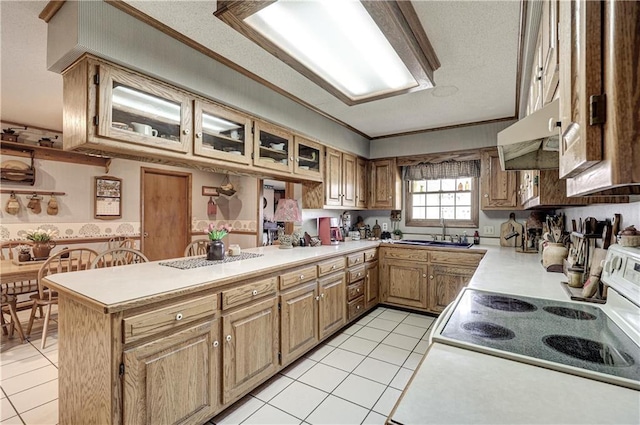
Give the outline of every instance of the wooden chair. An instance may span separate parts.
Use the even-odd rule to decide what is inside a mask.
[[[19,281],[3,283],[1,287],[1,293],[13,296],[34,292],[38,290],[37,280],[24,280]],[[13,260],[17,254],[14,249],[20,245],[32,246],[35,244],[31,241],[9,241],[0,243],[0,260]],[[7,327],[8,323],[5,320],[4,314],[10,314],[9,308],[10,307],[3,302],[2,307],[2,313],[0,316],[0,325],[2,326],[4,335],[8,335]],[[25,306],[16,306],[16,310],[22,310],[29,307],[29,305]],[[40,316],[43,317],[42,309],[40,309]]]
[[[129,248],[113,248],[115,249],[110,249],[99,254],[92,262],[90,266],[91,269],[109,267],[148,262],[148,258],[141,252],[135,249]]]
[[[119,237],[114,237],[109,240],[108,243],[108,250],[116,248],[128,248],[135,249],[135,242],[133,239],[127,238],[123,236],[117,236]]]
[[[210,241],[207,239],[199,239],[190,243],[185,249],[184,253],[184,257],[197,256],[206,255],[207,253]]]
[[[13,336],[14,330],[17,330],[19,336],[24,343],[26,340],[21,324],[17,316],[16,304],[17,300],[15,296],[7,294],[0,294],[1,299],[0,308],[1,308],[2,324],[3,329],[9,328],[7,335]],[[6,322],[4,319],[5,309],[9,311],[10,317],[10,321]]]
[[[38,274],[38,293],[30,296],[33,302],[32,309],[26,333],[30,335],[35,317],[36,312],[39,307],[47,307],[44,319],[41,348],[44,349],[45,345],[52,306],[58,303],[58,294],[44,285],[43,278],[51,274],[83,270],[87,270],[98,254],[96,251],[86,248],[75,248],[62,250],[51,256],[41,267]]]

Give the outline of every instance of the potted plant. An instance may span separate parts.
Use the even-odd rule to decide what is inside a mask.
[[[397,240],[398,240],[402,239],[403,233],[400,229],[394,229],[392,233],[392,239]]]
[[[31,246],[22,244],[20,245],[19,245],[15,248],[18,254],[18,261],[21,262],[25,262],[30,261],[31,257]]]
[[[226,236],[231,231],[231,227],[224,224],[215,225],[214,223],[210,223],[207,229],[208,237],[211,242],[209,245],[209,249],[207,255],[207,260],[215,261],[224,260],[225,249],[224,244],[221,239]]]
[[[57,231],[51,229],[45,230],[40,228],[35,230],[28,230],[27,233],[26,238],[34,242],[32,249],[33,255],[36,259],[45,259],[49,257],[50,251],[56,246],[56,242],[52,239],[57,236]]]

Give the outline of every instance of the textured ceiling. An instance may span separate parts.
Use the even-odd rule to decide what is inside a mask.
[[[435,73],[436,88],[353,106],[346,105],[224,24],[213,16],[215,1],[126,1],[132,6],[233,62],[365,134],[372,137],[514,116],[519,27],[520,0],[502,1],[413,1],[414,6],[442,65]],[[62,77],[45,70],[46,24],[36,17],[47,2],[41,1],[2,2],[0,3],[2,70],[2,119],[34,124],[54,129],[61,129]]]

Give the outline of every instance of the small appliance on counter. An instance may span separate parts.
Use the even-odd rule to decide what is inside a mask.
[[[319,217],[318,220],[318,235],[321,241],[322,245],[332,245],[337,244],[343,240],[342,232],[339,226],[340,222],[339,218],[327,217]]]

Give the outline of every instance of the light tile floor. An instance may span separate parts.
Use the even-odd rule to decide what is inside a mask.
[[[383,424],[426,351],[428,330],[434,321],[433,317],[379,307],[356,322],[300,359],[210,422],[217,425],[238,424]]]
[[[427,331],[434,321],[433,317],[378,307],[297,361],[210,422],[216,424],[383,424],[426,350]],[[22,344],[17,338],[9,339],[3,335],[0,350],[0,424],[56,424],[58,416],[58,347],[56,322],[51,324],[46,349],[40,350],[42,322],[37,320],[29,342]],[[18,315],[26,328],[29,312],[24,310]]]

